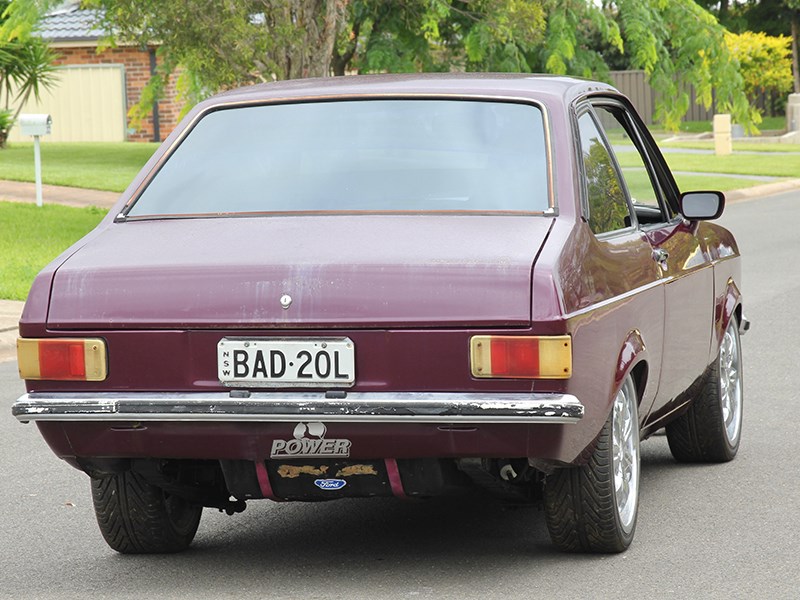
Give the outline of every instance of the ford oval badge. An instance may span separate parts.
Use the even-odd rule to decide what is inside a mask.
[[[323,490],[338,490],[343,488],[347,483],[345,480],[339,479],[317,479],[313,482],[316,486]]]

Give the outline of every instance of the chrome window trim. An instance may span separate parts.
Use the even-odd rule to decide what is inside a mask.
[[[552,120],[546,105],[542,101],[522,96],[461,93],[402,93],[356,94],[341,94],[301,96],[289,96],[245,101],[239,100],[210,105],[196,114],[190,122],[159,158],[113,220],[118,223],[129,221],[156,220],[164,218],[181,218],[174,215],[145,215],[131,218],[127,214],[163,166],[200,121],[209,114],[220,110],[275,105],[312,103],[317,102],[338,102],[380,100],[435,100],[476,101],[523,104],[536,107],[542,114],[546,160],[548,208],[543,211],[530,211],[524,216],[557,216],[558,210],[556,202],[552,139]],[[188,215],[188,218],[215,217],[213,213],[198,215]],[[369,214],[383,214],[377,212]]]

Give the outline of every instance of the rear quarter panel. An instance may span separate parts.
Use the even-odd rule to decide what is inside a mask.
[[[721,226],[714,223],[702,223],[698,233],[706,247],[714,266],[714,328],[709,356],[709,363],[716,358],[726,328],[734,314],[740,319],[743,301],[742,288],[741,258],[738,246],[732,233]]]
[[[642,416],[654,400],[659,376],[661,349],[663,345],[663,321],[664,303],[663,288],[659,285],[657,268],[641,232],[630,230],[605,239],[597,239],[582,220],[574,224],[559,219],[535,267],[533,300],[534,328],[545,333],[567,332],[573,336],[573,375],[566,385],[566,391],[578,397],[585,406],[585,416],[567,441],[577,455],[592,443],[608,417],[613,396],[625,375],[641,361],[647,361],[640,401]]]

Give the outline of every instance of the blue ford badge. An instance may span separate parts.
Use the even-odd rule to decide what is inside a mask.
[[[317,479],[313,482],[316,486],[323,490],[338,490],[344,487],[348,483],[344,480],[340,479]]]

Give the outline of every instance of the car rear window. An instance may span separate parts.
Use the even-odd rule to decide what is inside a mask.
[[[204,116],[166,161],[126,214],[131,217],[246,213],[456,211],[535,213],[549,209],[547,155],[542,111],[536,106],[518,103],[456,100],[404,100],[358,100],[265,105],[219,109]]]

